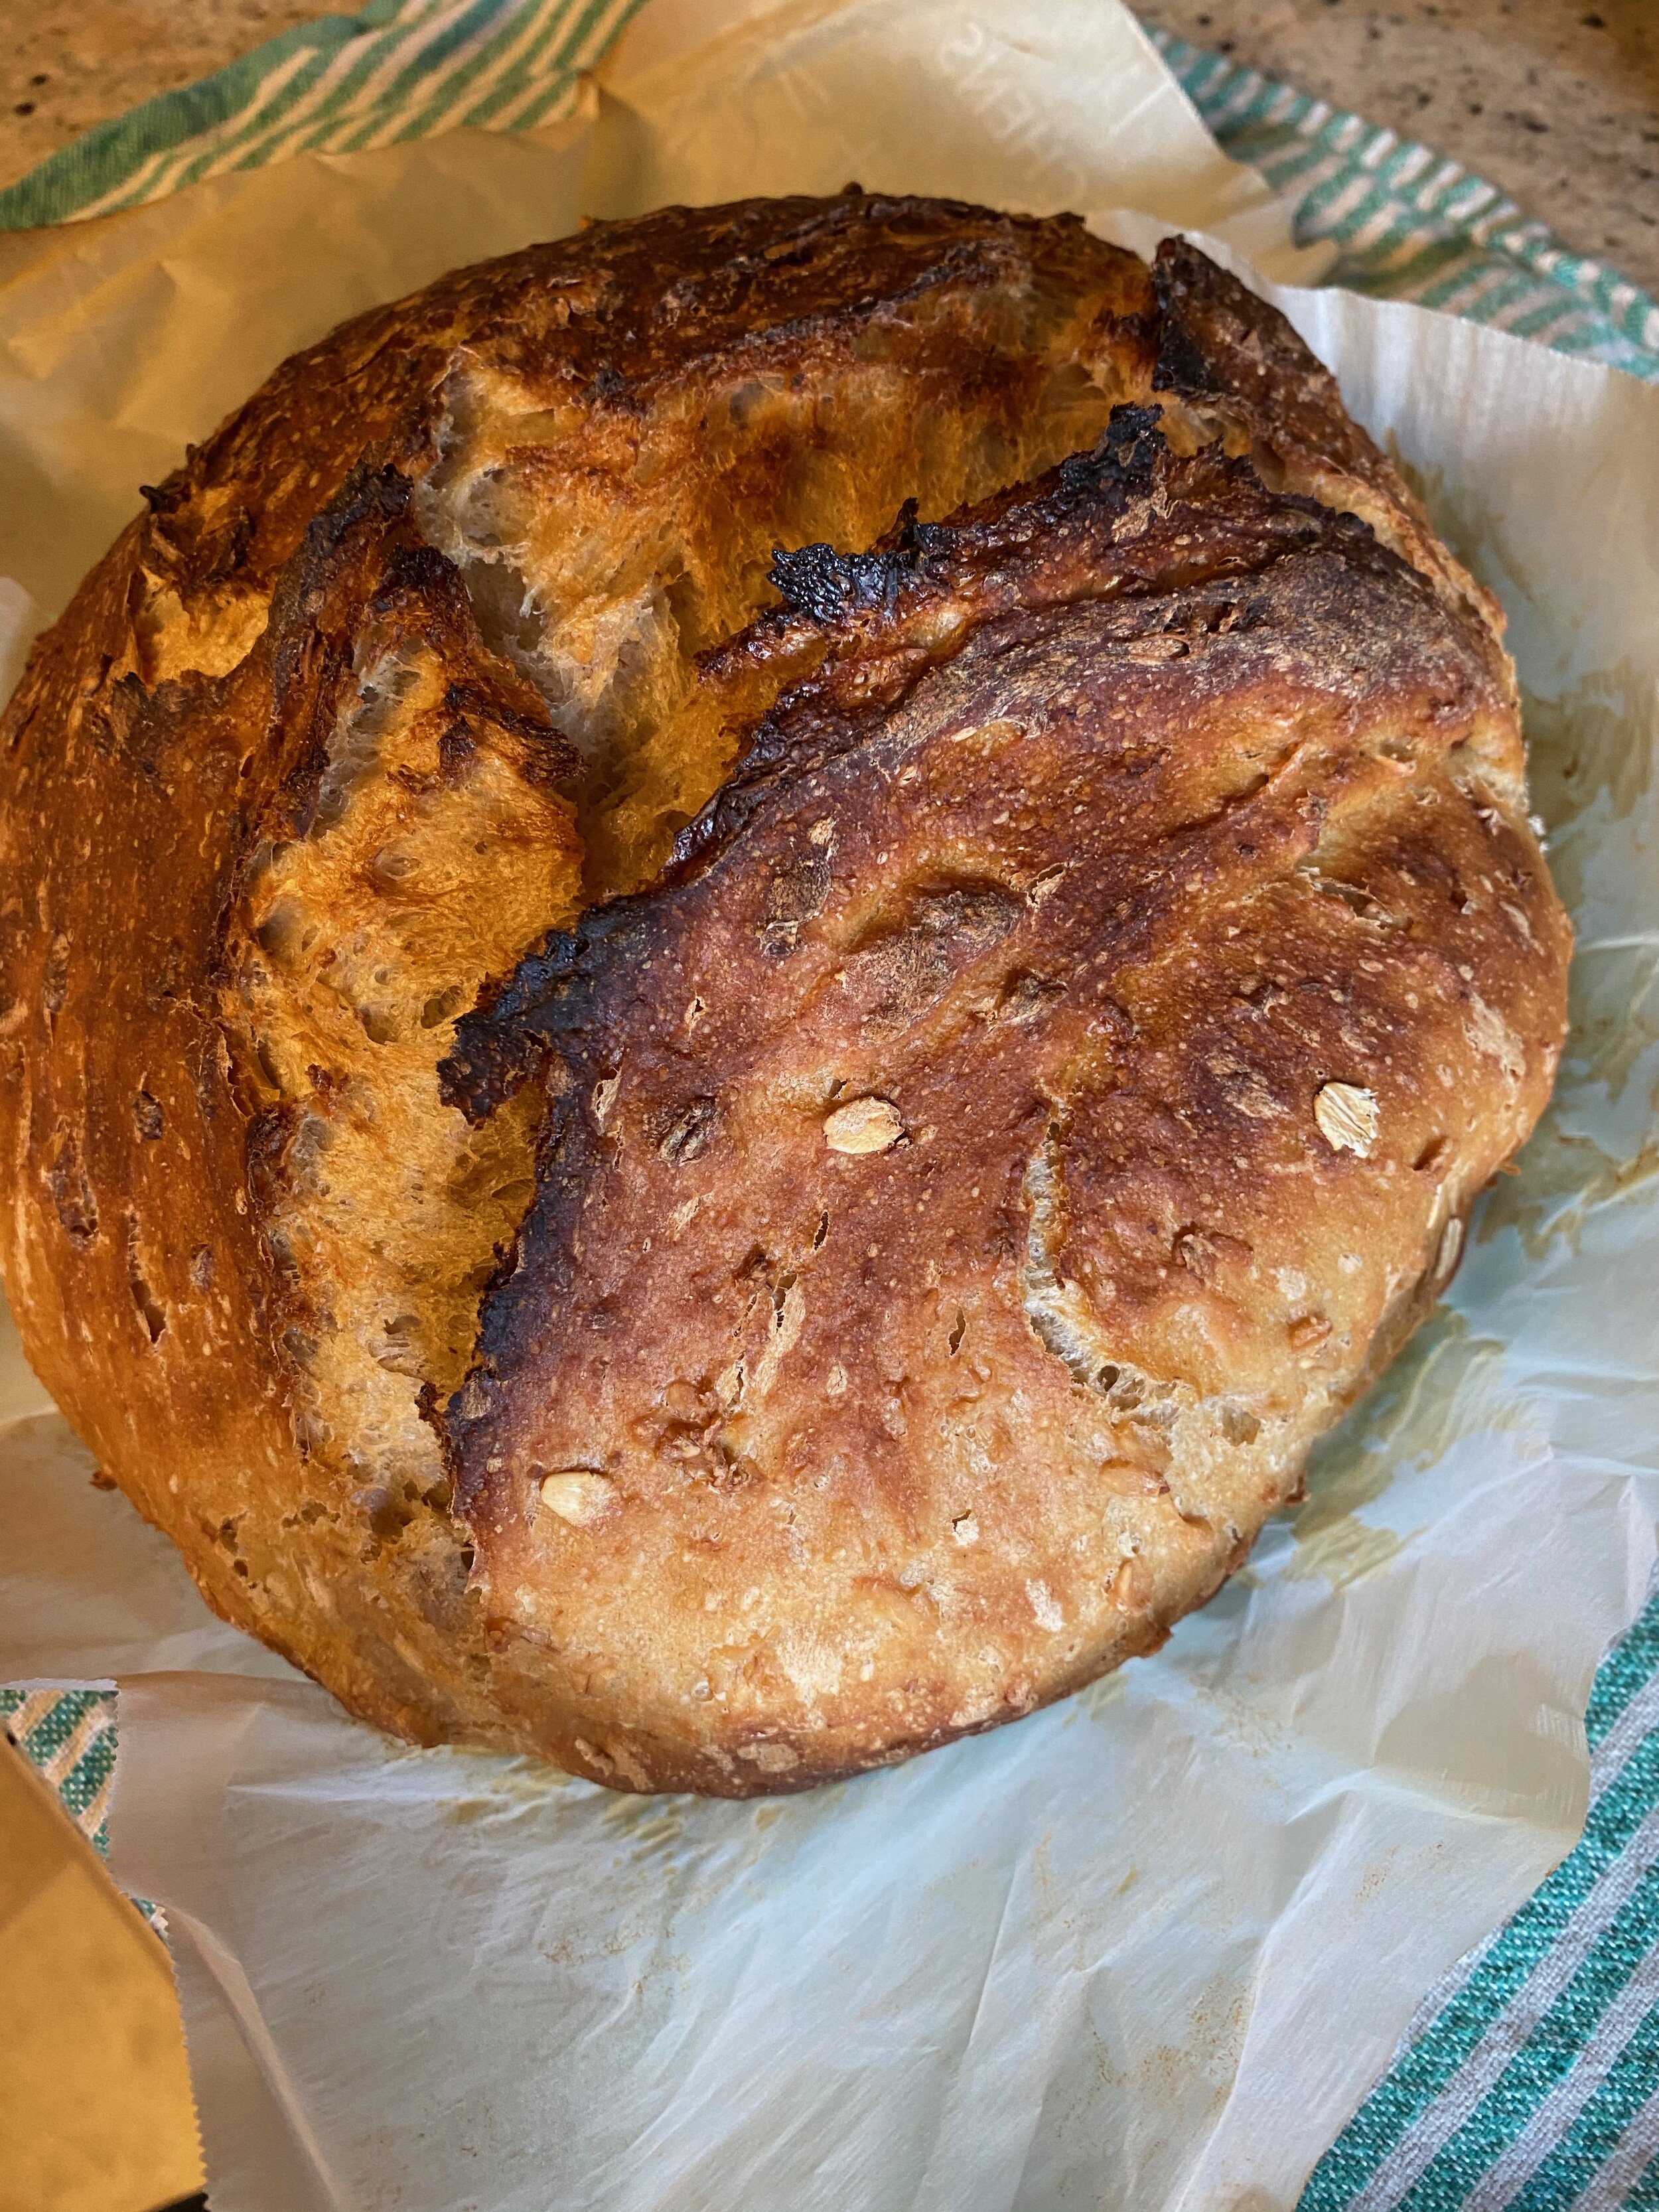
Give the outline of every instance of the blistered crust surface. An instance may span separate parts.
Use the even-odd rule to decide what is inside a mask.
[[[620,1787],[794,1789],[1016,1714],[1154,1641],[1235,1562],[1318,1429],[1396,1345],[1455,1262],[1469,1198],[1536,1115],[1559,1039],[1566,932],[1525,824],[1522,747],[1493,615],[1282,319],[1176,241],[1148,270],[1077,224],[857,195],[660,213],[459,272],[299,354],[160,487],[38,647],[0,729],[0,1261],[31,1358],[103,1464],[179,1547],[210,1602],[400,1735],[528,1749]]]

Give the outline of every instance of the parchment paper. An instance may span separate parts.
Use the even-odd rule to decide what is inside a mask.
[[[10,1348],[0,1344],[0,1679],[120,1680],[115,1872],[168,1909],[217,2212],[1039,2212],[1284,2207],[1389,2056],[1423,1990],[1531,1889],[1575,1839],[1586,1800],[1582,1709],[1596,1656],[1638,1607],[1655,1559],[1659,1435],[1654,1251],[1659,1214],[1654,746],[1659,736],[1659,390],[1426,312],[1324,292],[1276,295],[1341,379],[1351,405],[1415,472],[1444,532],[1504,599],[1528,696],[1534,794],[1579,931],[1573,1041],[1546,1126],[1485,1206],[1454,1291],[1382,1385],[1319,1453],[1306,1507],[1268,1528],[1249,1567],[1164,1650],[1052,1711],[860,1783],[757,1806],[617,1797],[513,1761],[393,1747],[203,1609],[171,1549],[105,1492]],[[154,478],[275,360],[354,307],[601,209],[860,181],[1103,210],[1120,235],[1206,224],[1286,271],[1284,213],[1218,155],[1128,18],[1106,4],[684,8],[659,0],[605,73],[593,118],[533,141],[468,137],[224,179],[129,216],[0,248],[0,621],[52,611]]]

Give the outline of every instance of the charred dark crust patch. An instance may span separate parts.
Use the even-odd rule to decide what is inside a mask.
[[[1002,494],[970,514],[924,531],[902,520],[899,532],[921,542],[870,558],[896,561],[896,586],[865,600],[849,596],[838,623],[813,615],[800,617],[832,634],[822,667],[787,691],[750,736],[730,780],[679,836],[665,877],[683,879],[742,829],[754,799],[787,753],[844,749],[893,708],[928,666],[957,651],[973,629],[993,619],[1091,599],[1151,599],[1202,580],[1252,574],[1284,555],[1326,538],[1345,544],[1354,560],[1388,559],[1364,525],[1297,496],[1268,495],[1250,465],[1206,450],[1190,462],[1177,461],[1155,426],[1158,410],[1120,406],[1096,453],[1070,459],[1035,484]],[[788,613],[770,613],[726,650],[732,659],[766,650],[789,626]],[[960,612],[963,628],[935,644],[928,617],[945,606]],[[1216,616],[1231,626],[1248,618],[1241,606]]]
[[[709,659],[711,671],[778,648],[791,626],[804,621],[826,634],[830,656],[818,674],[787,691],[747,739],[734,775],[679,836],[664,881],[681,882],[701,872],[737,836],[786,763],[798,771],[873,732],[937,654],[911,641],[931,612],[952,601],[964,605],[963,627],[949,640],[951,653],[990,617],[1090,596],[1147,596],[1206,574],[1237,575],[1324,534],[1372,544],[1366,527],[1303,499],[1267,497],[1250,466],[1212,454],[1177,463],[1158,428],[1158,409],[1121,405],[1093,453],[1071,457],[1035,484],[1014,489],[943,525],[921,525],[906,511],[883,546],[857,556],[820,544],[774,555],[774,578],[787,601]],[[589,914],[574,933],[560,933],[457,1023],[454,1051],[438,1070],[442,1097],[478,1121],[544,1063],[561,1006],[594,945],[611,945],[660,894],[656,888]],[[1145,537],[1115,546],[1121,526],[1133,513]],[[1229,503],[1224,530],[1212,505],[1218,496]]]
[[[1267,493],[1250,465],[1210,452],[1178,461],[1158,429],[1158,408],[1120,405],[1094,453],[1072,457],[1033,485],[1016,488],[946,523],[925,526],[906,512],[882,547],[859,556],[817,544],[775,556],[774,574],[788,601],[710,658],[710,670],[769,651],[799,622],[825,633],[830,653],[819,672],[787,691],[746,739],[735,773],[679,836],[660,885],[594,910],[524,962],[456,1024],[454,1050],[438,1069],[441,1097],[477,1123],[546,1065],[596,956],[634,943],[667,887],[700,876],[739,836],[782,774],[803,775],[872,736],[928,666],[961,649],[973,632],[994,618],[1093,598],[1154,599],[1209,579],[1249,576],[1289,553],[1322,542],[1340,545],[1351,562],[1382,568],[1427,610],[1431,594],[1411,569],[1376,544],[1367,526],[1308,499]],[[1211,611],[1160,613],[1151,629],[1179,654],[1182,619],[1235,629],[1254,620],[1248,596]],[[945,605],[961,605],[963,623],[941,648],[915,641]]]
[[[569,989],[580,956],[592,939],[591,922],[580,933],[556,933],[541,950],[523,960],[514,975],[456,1023],[453,1049],[438,1066],[439,1094],[446,1105],[460,1109],[476,1127],[544,1066],[558,1024],[556,1011]]]
[[[1116,407],[1095,452],[1068,457],[1037,484],[1012,488],[967,518],[933,526],[917,521],[915,501],[908,502],[889,537],[870,552],[842,553],[825,543],[775,551],[769,580],[788,608],[827,628],[860,613],[891,617],[907,591],[964,580],[964,562],[981,569],[1006,550],[1024,547],[1047,531],[1062,527],[1085,506],[1103,501],[1109,512],[1120,514],[1133,499],[1150,496],[1158,456],[1168,450],[1158,431],[1159,408],[1126,404]]]

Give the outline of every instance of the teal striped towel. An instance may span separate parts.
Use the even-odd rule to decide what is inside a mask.
[[[1590,1804],[1582,1841],[1517,1913],[1429,1991],[1384,2077],[1317,2167],[1300,2202],[1306,2212],[1612,2212],[1616,2206],[1659,2207],[1659,1597],[1599,1668],[1585,1720],[1592,1759]]]
[[[108,1853],[107,1813],[116,1758],[115,1697],[98,1691],[0,1688],[0,1726],[57,1792],[62,1805],[101,1856]],[[155,1907],[145,1899],[132,1900],[144,1916],[161,1924]]]
[[[1593,1795],[1583,1840],[1516,1915],[1429,1992],[1385,2076],[1314,2172],[1299,2212],[1603,2212],[1659,2205],[1659,1597],[1602,1664],[1588,1713]],[[0,193],[0,229],[67,222],[155,200],[200,179],[262,165],[301,151],[361,152],[460,126],[509,131],[545,125],[577,112],[584,81],[642,0],[374,0],[363,10],[292,29],[212,77],[98,128]],[[1154,31],[1152,38],[1224,148],[1297,199],[1297,242],[1336,244],[1333,280],[1376,295],[1413,299],[1659,382],[1659,305],[1605,264],[1574,253],[1493,186],[1435,154],[1224,58]],[[94,1692],[0,1692],[0,1713],[100,1847],[114,1747],[114,1698]]]

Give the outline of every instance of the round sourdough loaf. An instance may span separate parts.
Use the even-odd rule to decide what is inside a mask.
[[[1154,1644],[1241,1561],[1321,1432],[1389,1358],[1455,1267],[1470,1202],[1540,1112],[1562,1036],[1568,930],[1528,823],[1516,695],[1496,617],[1283,319],[1179,240],[1147,267],[1079,223],[848,193],[661,213],[462,270],[299,354],[159,488],[36,647],[0,738],[0,1255],[30,1358],[105,1468],[181,1551],[210,1602],[403,1736],[526,1749],[615,1786],[743,1794],[806,1787],[1021,1715]]]

